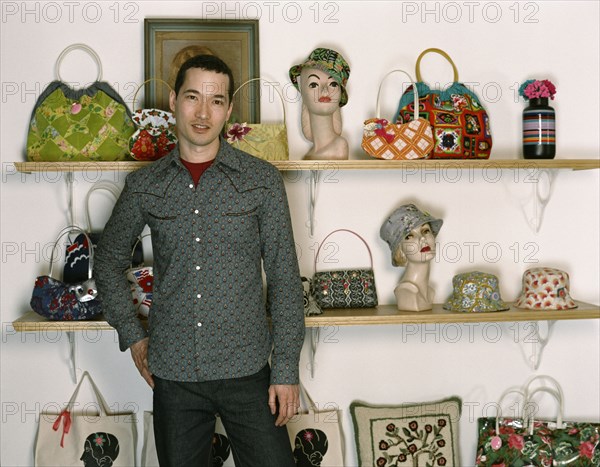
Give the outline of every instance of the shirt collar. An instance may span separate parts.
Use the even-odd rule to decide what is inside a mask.
[[[231,145],[220,135],[220,146],[214,162],[215,165],[222,164],[236,171],[241,171],[240,162],[238,157],[236,157],[235,152]],[[186,169],[180,161],[179,145],[165,158],[169,158],[169,164],[175,164],[182,168]]]

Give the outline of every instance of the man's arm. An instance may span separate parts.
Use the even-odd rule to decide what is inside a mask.
[[[271,361],[271,385],[297,385],[299,381],[299,360],[305,333],[303,298],[303,288],[300,276],[287,198],[283,181],[279,172],[272,168],[268,185],[270,188],[261,207],[260,228],[262,254],[267,283],[267,306],[271,317],[274,346]],[[296,398],[292,398],[293,403],[297,406]]]
[[[94,275],[102,303],[103,314],[109,324],[115,328],[119,337],[119,345],[122,352],[147,337],[147,333],[137,316],[133,303],[129,284],[126,278],[126,271],[131,265],[132,246],[146,224],[139,208],[139,201],[131,189],[126,178],[125,186],[104,229],[95,254]]]

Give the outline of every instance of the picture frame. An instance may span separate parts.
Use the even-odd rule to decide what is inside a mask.
[[[234,91],[242,84],[251,79],[260,77],[259,64],[259,51],[258,20],[225,20],[144,18],[145,96],[145,107],[169,110],[169,91],[173,89],[177,70],[186,59],[201,53],[213,53],[223,60],[232,70],[234,81]],[[260,123],[260,100],[256,87],[249,85],[235,95],[233,102],[234,108],[230,121]]]

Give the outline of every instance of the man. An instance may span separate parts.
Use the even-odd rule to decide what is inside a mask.
[[[231,147],[220,135],[232,111],[233,79],[230,68],[214,55],[199,55],[183,63],[170,96],[170,106],[177,120],[178,148],[169,155],[128,175],[121,195],[106,226],[96,255],[95,274],[107,321],[117,329],[121,351],[129,348],[137,369],[152,388],[156,445],[161,467],[208,466],[216,414],[220,415],[229,437],[236,466],[279,467],[295,465],[285,425],[298,410],[298,363],[304,336],[303,295],[286,195],[280,173],[270,164]],[[130,264],[131,246],[146,224],[151,228],[154,262],[154,289],[147,334],[136,316],[124,272]],[[263,292],[262,267],[267,281],[266,304]],[[267,310],[273,327],[269,331]]]

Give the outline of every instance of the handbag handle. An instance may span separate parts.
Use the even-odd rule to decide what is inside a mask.
[[[137,237],[136,241],[134,243],[132,248],[131,255],[130,268],[133,268],[133,259],[135,252],[135,250],[139,242],[140,243],[143,239],[143,238],[151,236],[151,233],[147,233]]]
[[[262,78],[254,78],[245,82],[238,87],[234,93],[233,98],[243,87],[252,82],[259,81],[264,82],[271,85],[275,90],[279,96],[281,100],[283,112],[283,123],[285,126],[286,122],[286,114],[284,102],[285,102],[282,94],[278,87],[273,84],[273,83],[266,80]]]
[[[546,392],[554,396],[554,397],[558,402],[558,412],[556,420],[556,428],[563,428],[563,419],[564,407],[563,400],[560,393],[552,388],[545,387],[537,388],[529,394],[529,398],[526,402],[525,409],[525,421],[524,426],[529,426],[529,432],[531,436],[533,434],[534,422],[533,410],[528,410],[529,407],[533,408],[533,402],[530,400],[533,395],[538,392]]]
[[[420,71],[420,62],[424,55],[431,52],[436,53],[444,57],[452,66],[454,75],[453,80],[454,82],[458,82],[458,71],[456,66],[453,61],[447,53],[442,50],[438,48],[430,48],[423,51],[419,56],[417,60],[415,70],[416,68],[416,77],[418,82],[423,82],[422,77]]]
[[[369,246],[367,242],[360,235],[353,231],[348,229],[338,229],[329,233],[323,240],[319,246],[316,253],[314,263],[314,271],[316,272],[318,258],[321,248],[325,243],[328,238],[335,233],[340,232],[349,232],[357,237],[363,242],[367,249],[369,254],[371,270],[373,267],[373,263],[372,254]]]
[[[137,101],[137,97],[140,90],[147,84],[153,81],[161,82],[162,83],[167,86],[170,91],[174,91],[173,90],[169,84],[165,81],[159,78],[149,78],[139,85],[134,94],[132,102],[132,106],[135,112],[135,104]]]
[[[104,190],[110,193],[114,196],[116,202],[119,198],[121,191],[118,185],[112,182],[102,180],[97,182],[89,189],[85,199],[86,215],[86,219],[88,232],[92,232],[91,217],[90,215],[89,200],[92,192],[98,190]]]
[[[502,417],[502,403],[506,396],[512,393],[520,394],[524,402],[526,403],[526,396],[524,391],[520,388],[515,387],[511,387],[504,391],[500,397],[497,403],[496,410],[496,431],[497,435],[500,432],[499,427],[499,422]]]
[[[96,81],[100,81],[102,77],[102,66],[100,58],[96,52],[92,48],[85,44],[81,43],[76,43],[70,45],[63,50],[60,54],[55,65],[55,75],[58,80],[63,82],[63,80],[60,74],[60,67],[65,56],[69,53],[74,50],[81,50],[88,53],[94,60],[97,66],[97,70],[98,72],[97,76]]]
[[[314,403],[301,381],[299,383],[299,389],[300,409],[304,408],[303,407],[302,403],[304,400],[306,412],[310,412],[313,410],[314,404]]]
[[[78,393],[83,382],[87,377],[93,390],[95,396],[97,400],[100,410],[102,416],[110,415],[111,412],[106,402],[98,388],[94,382],[87,370],[83,374],[66,407],[65,410],[72,412],[75,404]]]
[[[557,380],[550,376],[546,375],[539,375],[531,377],[524,387],[526,405],[528,405],[532,396],[536,393],[542,391],[550,393],[555,397],[559,404],[559,410],[556,423],[558,428],[562,427],[564,408],[564,394],[560,385]],[[531,384],[538,380],[548,380],[554,385],[554,389],[544,385],[537,388],[532,391],[530,389]]]
[[[84,230],[77,226],[72,225],[62,229],[59,233],[55,243],[52,249],[50,260],[50,267],[49,276],[53,278],[52,274],[54,263],[54,257],[56,250],[56,248],[61,238],[64,236],[74,232],[82,233],[85,237],[88,243],[89,258],[88,263],[88,279],[92,279],[93,257],[93,249],[92,242],[88,235]]]
[[[396,73],[403,73],[409,80],[412,85],[414,97],[414,110],[413,119],[416,120],[419,118],[419,97],[417,87],[412,78],[408,73],[403,70],[397,69],[389,72],[384,76],[380,83],[377,96],[376,109],[376,116],[379,120],[380,116],[380,97],[382,89],[384,82],[389,75]]]

